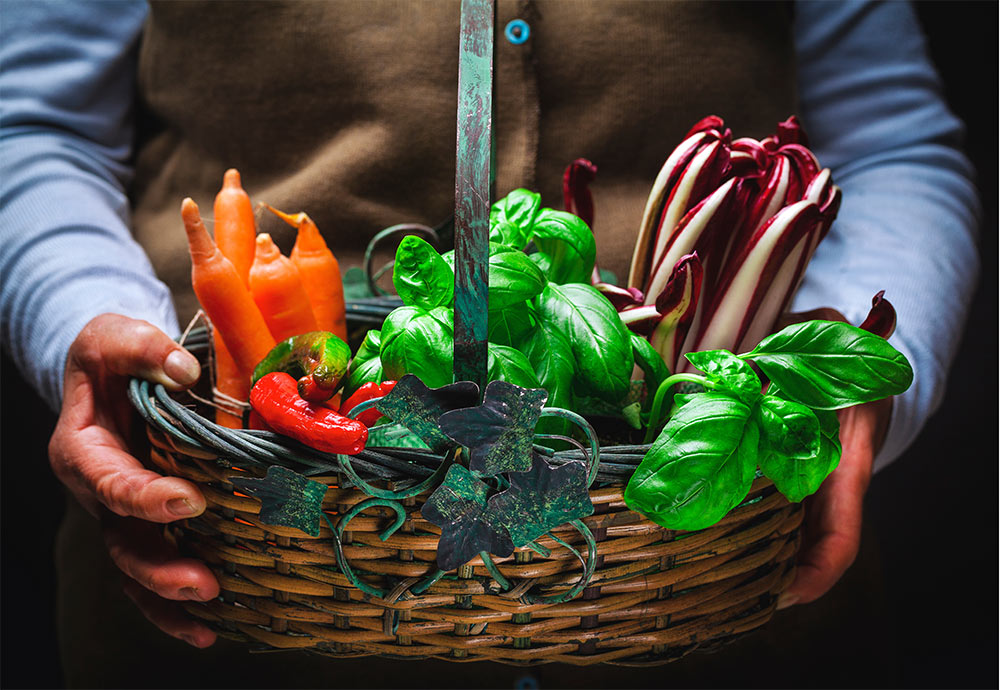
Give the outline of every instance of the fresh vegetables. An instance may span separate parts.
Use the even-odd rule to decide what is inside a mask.
[[[767,338],[751,351],[738,356],[724,350],[690,353],[686,357],[703,375],[681,373],[669,377],[660,384],[649,428],[657,428],[665,392],[678,382],[698,383],[703,391],[674,397],[676,409],[629,482],[624,495],[626,504],[668,529],[700,529],[714,524],[745,497],[758,467],[789,500],[797,501],[814,492],[838,463],[840,454],[836,410],[901,393],[908,388],[914,375],[906,359],[880,336],[840,322],[815,320],[793,325]],[[771,379],[767,390],[750,364],[754,364]]]
[[[277,344],[255,368],[252,379],[253,384],[267,374],[276,371],[281,371],[297,377],[297,389],[301,397],[312,402],[319,402],[330,399],[338,387],[347,370],[351,354],[347,344],[332,333],[321,331],[313,331],[288,338]]]
[[[302,399],[298,393],[296,380],[289,374],[282,372],[272,372],[259,379],[251,389],[250,402],[253,409],[267,425],[275,431],[293,438],[314,449],[329,453],[356,454],[364,448],[368,435],[368,428],[359,421],[350,419],[330,409]]]
[[[198,207],[192,199],[186,198],[182,204],[181,212],[187,234],[192,262],[192,282],[195,294],[240,369],[249,372],[263,359],[275,344],[261,313],[232,263],[223,255],[209,235],[200,217]]]
[[[232,168],[225,172],[222,187],[214,201],[214,238],[219,249],[226,258],[230,260],[245,284],[248,285],[249,270],[254,258],[256,228],[252,206],[249,196],[242,188],[239,172]],[[215,331],[213,335],[215,370],[215,388],[219,397],[237,402],[246,401],[250,391],[250,377],[248,372],[238,367],[226,347],[219,332]],[[242,428],[242,416],[231,413],[221,407],[216,410],[216,423],[229,428]]]
[[[312,219],[306,213],[287,214],[265,204],[266,208],[290,225],[298,229],[296,241],[290,254],[290,259],[297,269],[319,329],[332,332],[343,340],[347,341],[346,312],[342,279],[338,261],[330,250]]]
[[[396,386],[396,381],[389,380],[380,384],[372,382],[364,384],[356,391],[341,405],[340,412],[346,416],[350,416],[351,411],[363,402],[387,395]],[[357,419],[368,427],[372,426],[382,417],[382,413],[373,408],[362,412]]]
[[[260,233],[256,240],[256,252],[249,278],[250,291],[262,314],[273,337],[278,341],[303,333],[318,330],[317,323],[297,269],[291,260],[282,255],[268,233]]]
[[[722,348],[738,351],[751,348],[773,329],[777,319],[786,309],[811,256],[837,214],[841,193],[807,147],[805,134],[795,117],[779,124],[777,134],[759,141],[747,138],[734,140],[721,119],[711,116],[696,124],[682,143],[671,153],[656,179],[646,205],[629,277],[629,285],[642,291],[644,305],[655,305],[665,326],[656,326],[651,340],[672,371],[689,367],[682,357],[683,352]],[[690,268],[691,255],[697,255],[704,277],[691,295],[686,319],[670,324],[674,318],[658,307],[670,284]],[[636,314],[626,316],[626,321],[640,320]]]

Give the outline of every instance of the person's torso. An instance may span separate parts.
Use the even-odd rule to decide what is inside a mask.
[[[182,198],[193,196],[210,222],[212,201],[227,168],[238,168],[250,197],[290,212],[306,211],[317,223],[343,266],[358,265],[368,240],[382,228],[399,222],[442,223],[454,212],[459,1],[376,1],[368,2],[153,2],[140,53],[139,86],[144,123],[132,193],[136,236],[150,254],[158,274],[172,288],[182,324],[197,310],[179,209]],[[495,119],[497,196],[521,186],[541,191],[544,206],[562,208],[562,171],[570,161],[584,156],[599,168],[593,189],[599,264],[624,280],[645,201],[658,169],[692,124],[711,113],[723,117],[736,136],[764,137],[796,110],[790,4],[605,0],[596,3],[565,0],[522,2],[499,0],[497,13]],[[260,216],[260,230],[271,232],[284,252],[290,250],[294,231],[275,218]],[[506,24],[517,17],[528,23],[529,39],[517,45],[503,36]]]

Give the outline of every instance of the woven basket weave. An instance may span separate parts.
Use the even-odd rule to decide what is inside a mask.
[[[580,580],[584,567],[576,555],[547,535],[537,542],[552,552],[546,558],[526,548],[494,561],[508,588],[504,589],[480,558],[428,584],[428,576],[434,573],[439,528],[423,519],[419,511],[429,491],[403,501],[407,515],[402,527],[385,541],[379,537],[394,518],[390,509],[374,504],[339,525],[352,508],[371,497],[352,485],[352,479],[337,471],[336,459],[267,432],[226,430],[205,419],[211,410],[192,399],[176,400],[161,387],[134,380],[130,389],[133,402],[146,420],[151,447],[150,462],[158,471],[193,481],[204,493],[208,506],[204,515],[168,527],[183,550],[209,563],[223,590],[215,602],[185,604],[190,613],[205,621],[222,636],[269,648],[300,648],[337,657],[376,655],[406,658],[430,657],[462,661],[487,660],[516,664],[546,663],[647,665],[668,662],[696,649],[712,648],[769,621],[778,595],[792,580],[802,513],[800,504],[789,504],[765,478],[758,478],[745,502],[712,528],[688,533],[663,529],[627,508],[621,499],[625,481],[646,448],[641,446],[602,446],[600,471],[590,493],[596,513],[583,519],[597,543],[594,573],[578,598],[555,604],[537,603],[541,597],[565,593]],[[322,506],[329,520],[315,539],[294,528],[266,525],[259,520],[260,500],[235,492],[231,477],[263,476],[267,466],[275,461],[329,486]],[[390,490],[413,485],[430,474],[435,458],[412,450],[382,449],[353,464],[357,473],[371,485]],[[589,549],[580,533],[568,526],[551,533],[589,558]],[[203,331],[186,344],[195,355],[205,356],[208,340]],[[329,525],[340,526],[341,557],[352,573],[338,565],[338,544]]]

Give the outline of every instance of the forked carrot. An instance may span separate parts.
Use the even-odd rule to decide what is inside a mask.
[[[256,229],[253,207],[249,196],[242,187],[240,175],[236,169],[228,169],[224,175],[223,184],[214,201],[215,241],[222,254],[233,263],[244,284],[248,286],[249,272],[254,258]],[[249,396],[252,371],[245,371],[238,367],[223,342],[219,333],[214,333],[215,374],[215,387],[222,395],[246,402]],[[242,419],[223,410],[216,408],[216,423],[228,428],[242,428]]]
[[[275,341],[279,342],[295,335],[319,330],[296,266],[281,253],[268,233],[257,235],[255,258],[250,271],[249,283],[250,291]]]
[[[342,279],[338,261],[328,247],[314,222],[305,213],[287,214],[265,204],[268,209],[287,223],[298,229],[296,241],[290,256],[298,270],[319,328],[333,333],[346,342],[347,336],[345,305]]]
[[[182,202],[181,210],[192,260],[192,285],[200,303],[240,369],[250,372],[264,358],[275,344],[261,313],[232,263],[224,256],[210,236],[202,222],[197,204],[189,197]]]

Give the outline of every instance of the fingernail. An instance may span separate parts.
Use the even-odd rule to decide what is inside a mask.
[[[801,596],[787,593],[781,593],[779,596],[776,608],[779,610],[795,605],[799,600]]]
[[[195,647],[199,646],[195,637],[191,635],[185,634],[179,634],[178,637],[182,640]]]
[[[186,498],[180,497],[178,498],[171,499],[166,502],[166,509],[172,514],[178,517],[190,517],[198,512]]]
[[[199,592],[197,588],[193,587],[185,587],[180,590],[180,594],[189,600],[198,601],[204,601],[204,599]]]
[[[180,385],[186,386],[194,383],[200,377],[200,366],[198,362],[192,355],[181,349],[178,349],[171,352],[166,358],[163,364],[163,371],[167,376]]]

